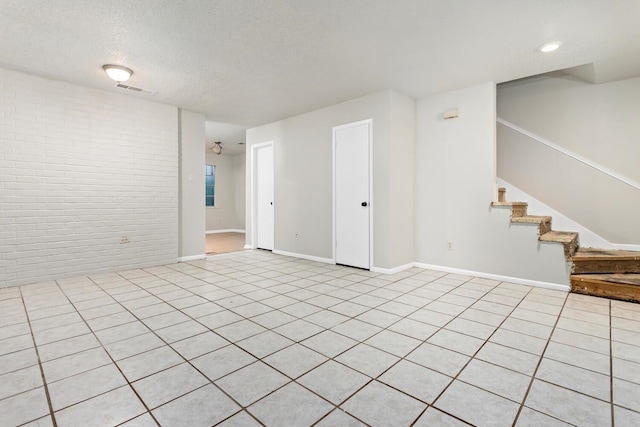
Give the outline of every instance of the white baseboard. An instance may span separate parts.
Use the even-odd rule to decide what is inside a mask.
[[[200,254],[202,255],[196,255],[181,257],[179,257],[177,261],[180,262],[184,262],[198,260],[206,259],[206,255],[204,254]]]
[[[245,233],[245,230],[237,229],[223,229],[221,230],[207,230],[206,233],[207,234],[230,233],[229,232],[241,233]]]
[[[415,266],[415,263],[409,263],[407,264],[392,268],[388,268],[372,267],[370,270],[373,272],[385,274],[393,274],[406,270]]]
[[[461,269],[416,262],[415,262],[388,269],[375,267],[371,268],[371,271],[386,274],[394,274],[408,269],[414,267],[439,271],[488,279],[506,282],[563,291],[569,291],[571,286],[567,285],[513,277],[486,273],[482,272]]]
[[[546,282],[514,277],[498,275],[475,271],[466,270],[442,266],[420,263],[414,263],[413,266],[421,268],[457,274],[483,278],[500,281],[531,286],[568,292],[571,289],[569,285]]]
[[[636,251],[640,251],[640,245],[628,244],[613,244],[616,248],[617,249],[621,250]]]
[[[439,271],[450,273],[489,279],[499,281],[537,287],[568,292],[570,291],[570,285],[514,277],[461,269],[417,262],[413,262],[392,268],[386,268],[372,267],[371,271],[384,274],[394,274],[414,267]],[[278,250],[271,251],[275,254],[310,260],[330,264],[336,264],[332,259]]]
[[[253,246],[249,244],[245,244],[244,249],[253,249]]]
[[[298,258],[305,259],[318,262],[330,264],[335,264],[334,259],[320,257],[309,255],[290,252],[273,249],[272,253],[280,255],[288,256]]]

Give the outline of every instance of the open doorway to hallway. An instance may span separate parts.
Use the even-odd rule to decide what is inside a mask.
[[[245,243],[245,168],[246,159],[244,146],[246,129],[241,126],[206,121],[206,130],[205,158],[206,178],[206,192],[204,196],[206,213],[206,230],[205,249],[207,254],[215,254],[238,251],[244,249]]]

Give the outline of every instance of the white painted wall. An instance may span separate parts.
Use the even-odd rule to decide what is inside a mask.
[[[510,211],[506,209],[491,209],[490,204],[496,197],[495,130],[496,109],[495,83],[484,84],[435,96],[417,101],[416,151],[415,155],[416,181],[415,201],[416,207],[416,258],[419,263],[556,284],[568,284],[568,272],[561,245],[540,243],[537,238],[537,230],[534,226],[509,224]],[[443,120],[443,111],[458,107],[459,118]],[[447,249],[450,241],[452,248]]]
[[[251,144],[274,141],[275,173],[275,250],[330,260],[332,256],[332,127],[366,119],[373,118],[373,198],[370,203],[373,210],[373,241],[374,249],[373,266],[380,268],[393,268],[413,261],[413,196],[404,197],[413,186],[413,162],[404,162],[411,156],[413,141],[413,100],[392,91],[382,91],[360,98],[248,130],[247,135],[247,242],[251,242],[250,158]],[[397,230],[393,225],[394,221],[398,226]]]
[[[212,164],[216,166],[216,186],[215,190],[216,196],[215,203],[216,207],[206,207],[206,231],[231,230],[243,230],[245,218],[244,206],[245,194],[245,155],[218,155],[208,152],[206,155],[206,164]]]
[[[640,157],[640,92],[640,77],[601,84],[592,84],[571,76],[559,73],[552,73],[498,85],[497,100],[498,116],[571,151],[593,160],[615,171],[636,181],[640,181],[640,169],[637,164]]]
[[[456,265],[461,268],[472,268],[476,246],[482,224],[477,215],[489,214],[487,207],[495,196],[494,122],[495,116],[494,87],[491,83],[420,100],[417,104],[416,190],[416,211],[417,257],[419,261],[448,266]],[[451,108],[458,108],[459,118],[443,120],[443,111]],[[447,250],[449,241],[454,246],[452,251]],[[482,268],[479,262],[475,268]]]
[[[247,130],[248,154],[252,144],[274,141],[275,158],[275,250],[315,258],[331,260],[332,204],[331,181],[331,131],[333,126],[373,118],[373,219],[374,269],[386,271],[414,263],[457,271],[473,272],[500,279],[511,278],[533,284],[568,285],[569,273],[561,244],[539,243],[536,226],[510,224],[510,212],[505,209],[491,209],[490,204],[496,197],[495,125],[496,113],[495,83],[480,85],[415,101],[391,91],[384,91],[312,112]],[[250,180],[247,181],[247,242],[251,242],[250,209]],[[454,107],[459,108],[460,118],[444,121],[441,112]],[[250,172],[250,154],[247,158],[247,177]]]
[[[24,284],[87,273],[95,273],[175,262],[178,255],[178,117],[176,108],[135,98],[46,79],[0,68],[0,286]],[[129,243],[120,244],[122,236],[129,238]]]
[[[616,173],[640,183],[640,169],[637,164],[640,157],[640,78],[631,79],[596,85],[559,73],[554,73],[500,85],[498,91],[498,116],[579,156],[600,164]],[[621,245],[640,245],[640,229],[637,218],[640,207],[640,191],[578,162],[504,126],[498,125],[498,175],[504,179],[614,244]]]
[[[552,223],[553,229],[558,230],[571,231],[579,233],[579,243],[581,247],[590,247],[597,248],[616,249],[616,247],[608,241],[590,230],[547,205],[541,202],[529,194],[524,192],[510,183],[499,178],[497,181],[499,187],[505,188],[506,192],[506,199],[512,201],[526,201],[528,204],[527,209],[528,215],[552,216]]]
[[[179,259],[184,261],[205,257],[205,213],[202,208],[205,196],[205,162],[203,148],[205,141],[205,116],[200,113],[191,112],[186,110],[179,110],[180,124],[180,219],[179,242]]]
[[[233,156],[233,164],[235,191],[234,189],[235,197],[235,215],[234,228],[241,230],[245,230],[245,203],[246,181],[246,154],[242,154]]]
[[[381,176],[374,177],[374,182],[384,186],[383,179],[389,179],[388,185],[389,203],[392,208],[388,210],[389,220],[386,225],[386,232],[379,237],[378,244],[388,246],[394,250],[386,254],[389,260],[386,265],[390,267],[404,265],[409,260],[415,260],[415,182],[416,106],[415,100],[395,92],[391,92],[391,142],[388,146],[382,147],[378,146],[378,150],[387,149],[382,155],[388,157],[390,172],[387,177]]]

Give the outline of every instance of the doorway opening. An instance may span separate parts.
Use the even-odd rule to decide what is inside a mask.
[[[206,121],[205,159],[205,194],[203,194],[205,214],[205,254],[217,254],[241,250],[245,248],[246,188],[246,151],[245,146],[246,128],[242,126]]]

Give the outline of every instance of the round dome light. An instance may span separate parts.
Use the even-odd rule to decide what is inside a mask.
[[[130,78],[134,71],[126,67],[117,65],[105,64],[102,68],[110,78],[117,82],[122,82],[126,81]]]

